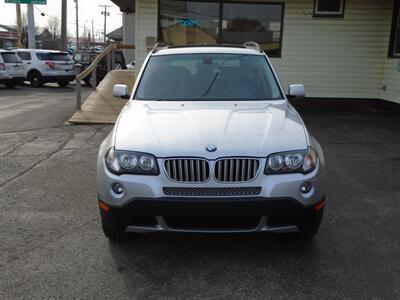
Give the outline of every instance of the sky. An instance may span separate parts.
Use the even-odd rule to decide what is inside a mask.
[[[79,6],[79,17],[78,15],[81,36],[84,30],[84,24],[91,29],[92,18],[94,22],[94,29],[95,33],[102,32],[104,25],[104,16],[101,15],[102,8],[98,6],[105,4],[113,7],[107,8],[111,15],[107,19],[107,33],[121,26],[122,26],[122,14],[119,9],[119,7],[109,0],[78,0]],[[47,5],[35,5],[35,26],[43,27],[47,25],[48,16],[57,16],[61,21],[61,0],[47,0]],[[0,0],[0,24],[7,25],[16,25],[16,13],[15,4],[6,4],[4,0]],[[67,10],[67,17],[68,21],[67,25],[67,29],[70,36],[75,36],[75,5],[74,0],[67,0],[68,9]],[[26,12],[26,5],[21,4],[22,13]],[[41,16],[41,11],[47,15],[45,16]]]

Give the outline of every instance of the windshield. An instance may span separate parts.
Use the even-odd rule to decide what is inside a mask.
[[[71,57],[66,53],[37,53],[37,56],[39,60],[56,61],[72,61]]]
[[[181,54],[179,55],[172,55],[154,56],[150,58],[136,92],[135,99],[142,100],[266,100],[283,99],[277,82],[265,57],[260,55],[224,54]]]

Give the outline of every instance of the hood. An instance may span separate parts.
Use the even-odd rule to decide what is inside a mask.
[[[202,157],[213,159],[224,156],[241,156],[264,157],[275,152],[306,149],[307,145],[306,131],[298,114],[286,101],[219,102],[203,101],[182,102],[162,101],[131,101],[122,111],[115,129],[115,148],[119,150],[126,150],[150,153],[158,157],[188,156]],[[211,153],[206,150],[206,145],[215,145],[218,149]]]

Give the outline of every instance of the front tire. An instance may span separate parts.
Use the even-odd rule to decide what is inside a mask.
[[[43,80],[42,76],[39,72],[35,71],[33,72],[31,72],[28,76],[28,81],[30,81],[31,86],[36,88],[38,87],[42,87],[43,85]]]
[[[118,241],[122,240],[126,238],[126,234],[124,231],[115,229],[108,228],[103,226],[103,231],[105,236],[112,241]]]
[[[313,218],[306,223],[298,225],[299,229],[299,233],[298,235],[301,239],[305,240],[309,240],[313,238],[318,232],[321,222],[322,222],[323,214],[324,209],[321,209]]]

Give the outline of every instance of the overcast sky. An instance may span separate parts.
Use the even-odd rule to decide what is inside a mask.
[[[83,33],[84,23],[86,22],[86,27],[91,27],[91,21],[94,20],[94,27],[95,33],[103,31],[104,22],[104,18],[101,14],[102,9],[98,5],[106,4],[112,6],[111,8],[107,8],[110,12],[110,17],[107,18],[107,32],[114,30],[122,25],[122,14],[117,6],[109,0],[79,0],[79,21],[81,34]],[[46,16],[58,16],[61,20],[61,0],[47,0],[47,5],[35,5],[35,26],[46,26],[48,17]],[[6,4],[4,0],[0,0],[0,24],[7,25],[15,25],[16,21],[15,4]],[[74,0],[67,0],[68,4],[68,9],[67,13],[68,21],[67,27],[70,35],[75,35],[75,5]],[[26,5],[21,4],[22,12],[26,12]],[[45,16],[41,16],[41,11],[47,15]]]

